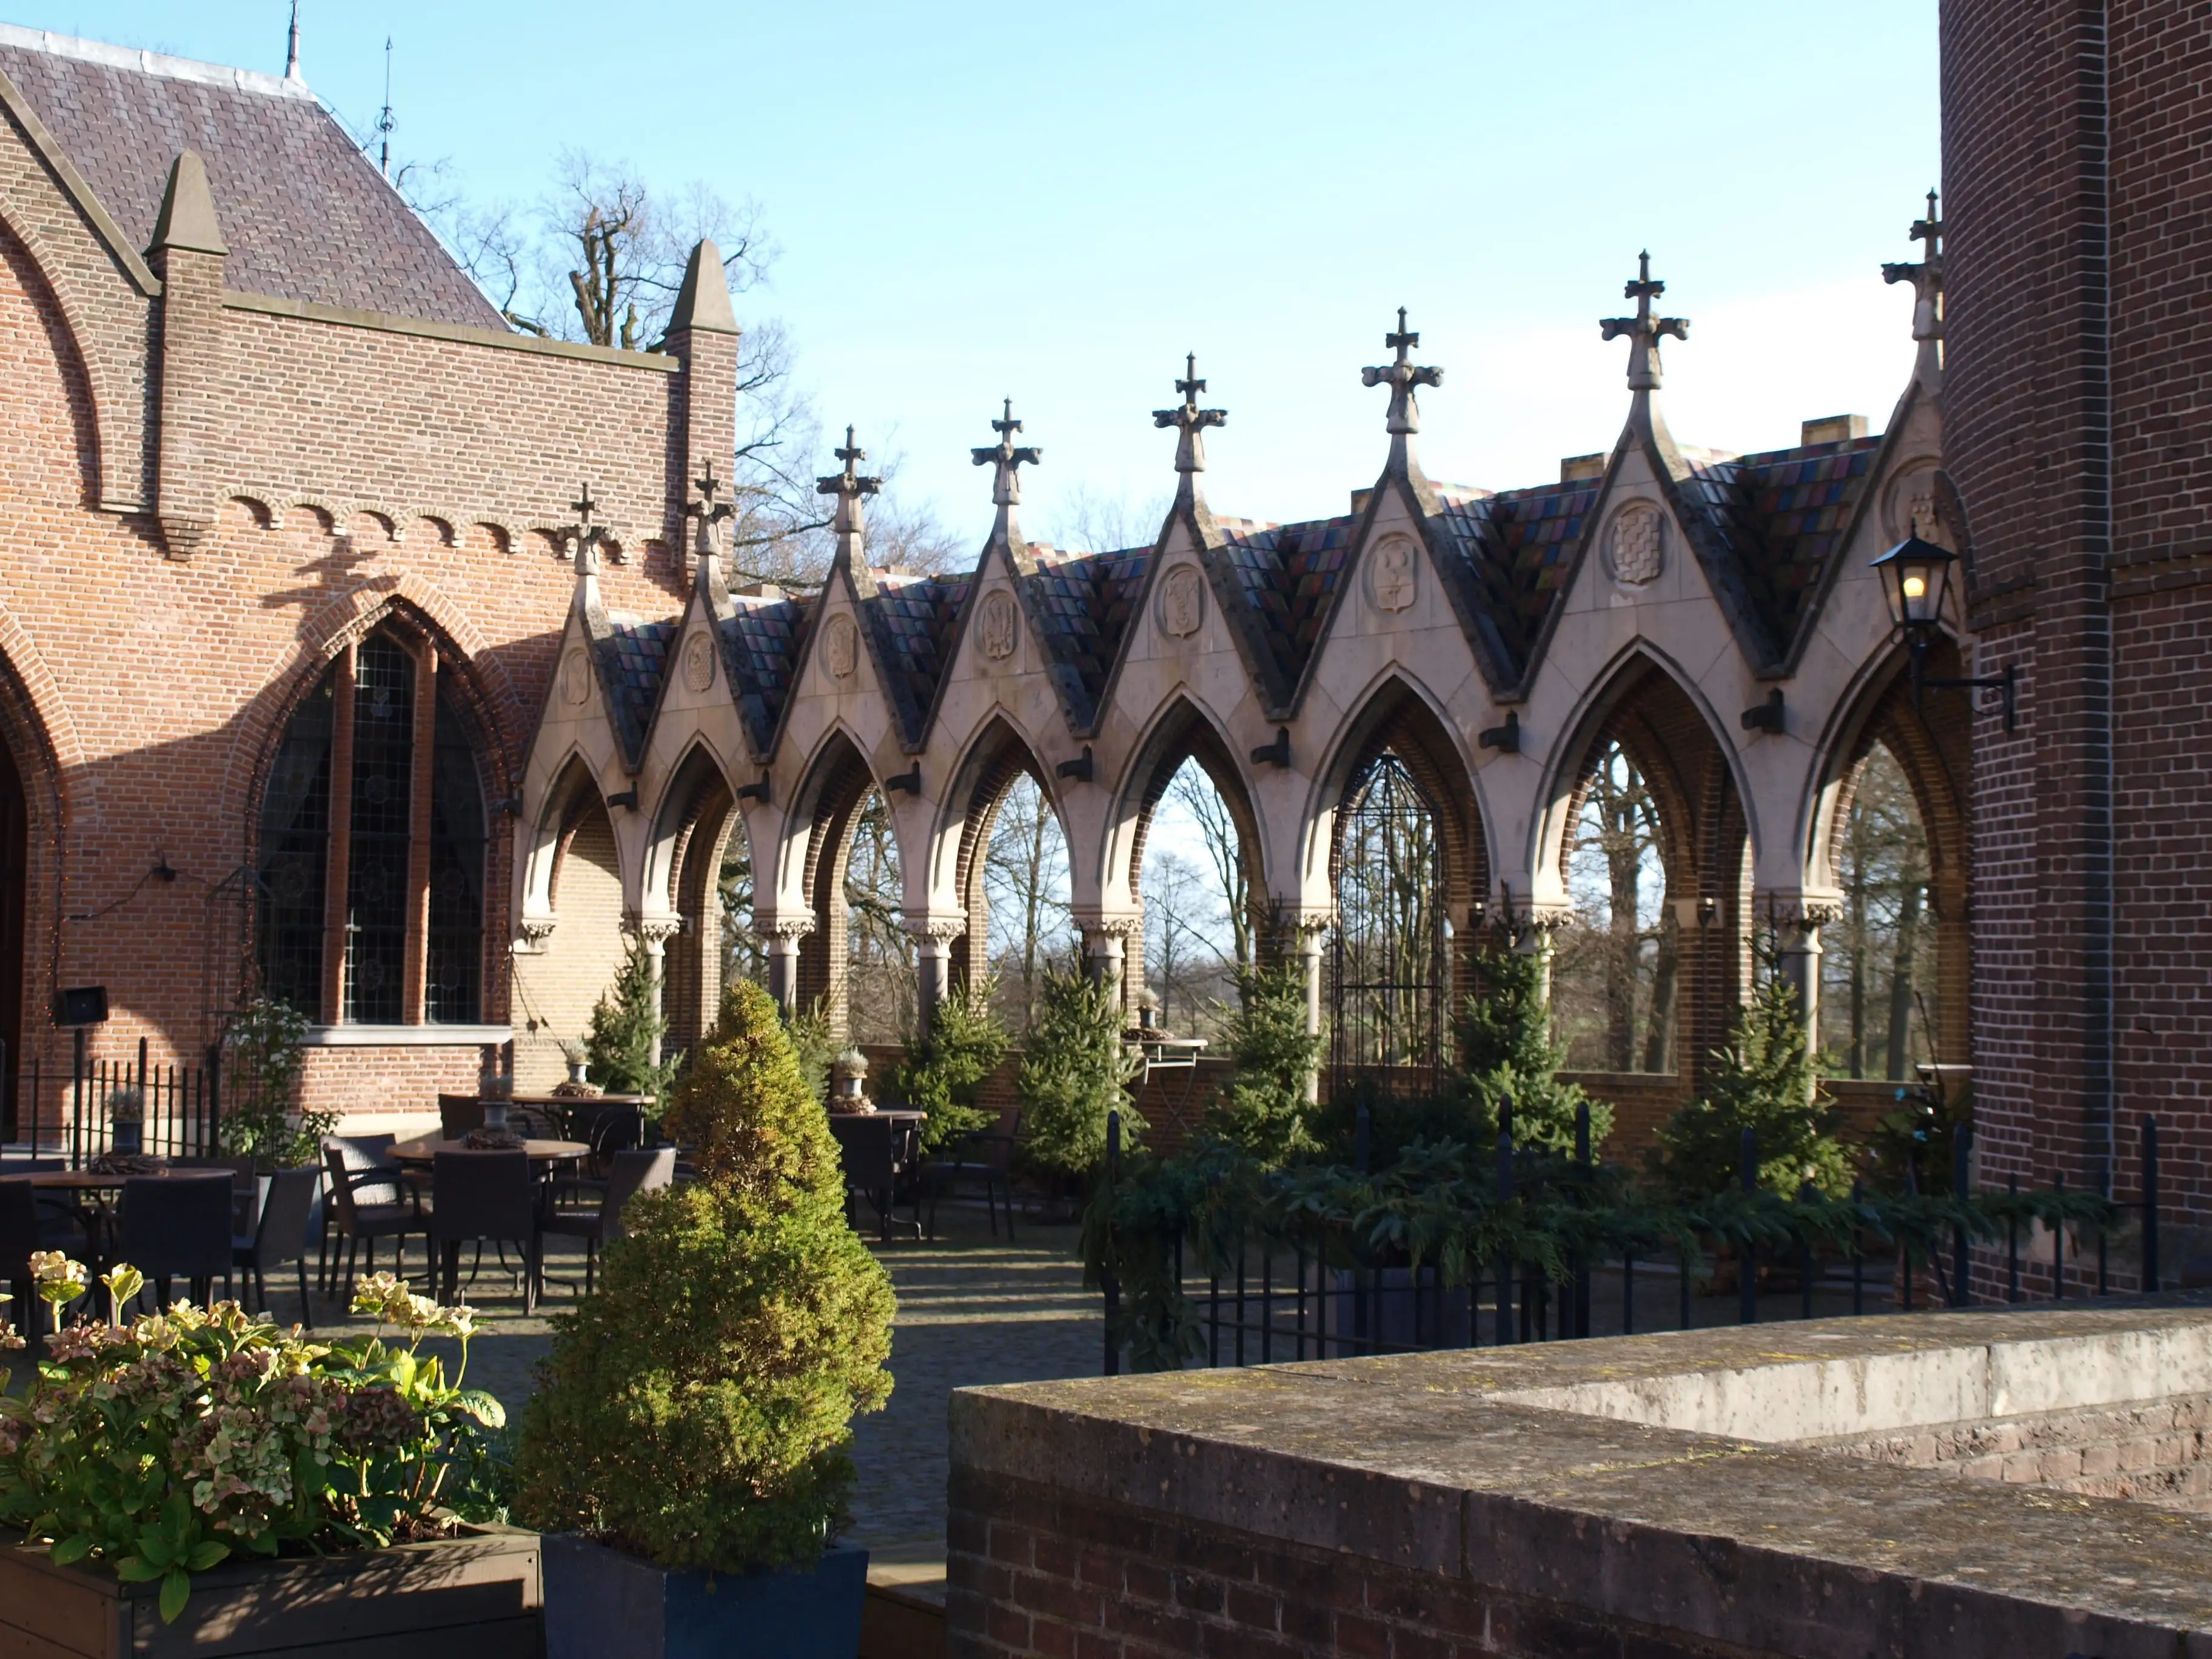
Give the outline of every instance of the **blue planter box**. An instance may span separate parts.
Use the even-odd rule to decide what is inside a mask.
[[[858,1651],[866,1586],[867,1551],[850,1545],[833,1545],[812,1567],[710,1577],[702,1571],[671,1572],[653,1564],[569,1534],[546,1534],[542,1541],[546,1659],[854,1659]]]

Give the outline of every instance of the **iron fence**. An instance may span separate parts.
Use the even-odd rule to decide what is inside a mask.
[[[1116,1272],[1097,1272],[1106,1311],[1105,1374],[1118,1374],[1125,1349],[1149,1340],[1152,1362],[1219,1366],[1431,1351],[1762,1321],[1780,1304],[1802,1318],[1971,1305],[1977,1261],[1993,1280],[2002,1249],[2004,1301],[2019,1302],[2035,1231],[2048,1239],[2052,1295],[2066,1296],[2069,1268],[2087,1290],[2093,1245],[2094,1295],[2112,1295],[2110,1238],[2129,1212],[2141,1218],[2141,1286],[2163,1288],[2157,1217],[2160,1197],[2158,1125],[2142,1118],[2140,1192],[2122,1204],[2057,1184],[2046,1191],[1972,1189],[1971,1128],[1954,1136],[1951,1193],[1921,1195],[1909,1170],[1904,1194],[1877,1195],[1855,1184],[1848,1200],[1822,1199],[1808,1188],[1790,1200],[1759,1191],[1757,1139],[1744,1131],[1738,1188],[1705,1208],[1674,1212],[1670,1224],[1642,1226],[1647,1247],[1605,1249],[1593,1242],[1624,1232],[1602,1216],[1585,1108],[1557,1209],[1501,1252],[1453,1261],[1451,1247],[1381,1212],[1354,1225],[1290,1202],[1216,1226],[1158,1201],[1144,1215],[1164,1258],[1133,1316]],[[1542,1155],[1512,1145],[1510,1133],[1499,1135],[1489,1194],[1498,1214],[1529,1203]],[[1094,1263],[1132,1259],[1100,1243],[1118,1214],[1111,1204],[1121,1171],[1121,1125],[1109,1116],[1104,1208],[1095,1201],[1085,1250]],[[1198,1171],[1188,1190],[1218,1192],[1221,1177]],[[1364,1108],[1357,1169],[1365,1174]],[[1672,1226],[1670,1248],[1649,1247]]]
[[[118,1094],[135,1091],[140,1114],[136,1150],[161,1157],[205,1157],[217,1151],[221,1115],[220,1051],[211,1051],[209,1064],[200,1066],[150,1064],[148,1043],[142,1037],[132,1059],[91,1058],[78,1045],[67,1067],[46,1066],[36,1056],[15,1072],[9,1093],[15,1104],[15,1136],[38,1155],[64,1158],[75,1170],[108,1152],[133,1150],[127,1123],[119,1136],[113,1113]],[[0,1045],[0,1075],[5,1075],[4,1045]]]

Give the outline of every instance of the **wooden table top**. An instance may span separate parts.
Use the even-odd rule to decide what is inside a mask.
[[[432,1163],[441,1152],[465,1153],[491,1150],[468,1147],[464,1140],[427,1138],[396,1144],[389,1149],[389,1156],[402,1163]],[[582,1158],[589,1155],[592,1149],[587,1144],[559,1139],[527,1139],[521,1148],[534,1163]]]
[[[220,1179],[228,1182],[234,1179],[233,1172],[225,1169],[191,1167],[176,1170],[165,1169],[130,1174],[99,1172],[88,1170],[41,1171],[30,1174],[26,1177],[34,1188],[70,1190],[120,1190],[129,1179]]]

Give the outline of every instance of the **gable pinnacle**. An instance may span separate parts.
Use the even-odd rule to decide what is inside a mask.
[[[1627,383],[1632,392],[1644,392],[1658,390],[1662,381],[1660,341],[1666,337],[1686,341],[1689,321],[1686,319],[1653,316],[1652,301],[1665,292],[1665,283],[1650,277],[1649,250],[1639,254],[1639,276],[1624,285],[1624,295],[1638,302],[1636,317],[1601,319],[1601,337],[1606,342],[1626,335],[1632,341]]]
[[[599,504],[592,499],[587,481],[580,485],[580,499],[571,504],[571,510],[577,514],[577,522],[563,528],[560,533],[563,543],[574,543],[574,554],[580,575],[597,574],[596,550],[611,540],[605,527],[593,522]]]
[[[295,82],[302,79],[300,66],[300,20],[299,0],[292,0],[284,79]]]
[[[848,424],[845,445],[832,451],[834,457],[844,464],[840,473],[817,477],[817,490],[818,495],[835,495],[838,501],[832,528],[839,535],[858,536],[862,529],[861,498],[880,493],[881,477],[862,477],[857,471],[858,463],[866,459],[866,452],[855,444],[854,426]]]
[[[1201,434],[1206,428],[1219,428],[1225,423],[1226,411],[1220,409],[1200,409],[1196,397],[1206,389],[1206,381],[1196,375],[1194,353],[1187,354],[1186,377],[1175,381],[1175,388],[1184,398],[1179,408],[1152,411],[1157,428],[1177,428],[1179,434],[1175,465],[1179,474],[1191,474],[1205,471],[1206,464]]]
[[[1398,329],[1385,335],[1385,345],[1395,350],[1395,359],[1390,365],[1362,368],[1362,385],[1370,387],[1387,384],[1391,389],[1385,429],[1396,439],[1419,431],[1419,417],[1414,391],[1419,386],[1440,387],[1444,372],[1441,368],[1414,366],[1408,353],[1419,343],[1420,335],[1407,328],[1407,308],[1398,307]]]
[[[1943,337],[1943,257],[1942,248],[1943,228],[1940,216],[1938,192],[1932,188],[1927,194],[1927,217],[1914,222],[1909,230],[1909,239],[1927,244],[1923,261],[1885,263],[1881,268],[1885,283],[1911,282],[1917,294],[1911,337],[1921,342],[1940,341]]]
[[[994,465],[995,469],[993,501],[1005,518],[1007,509],[1018,505],[1021,500],[1018,470],[1022,465],[1041,465],[1042,447],[1031,446],[1016,447],[1012,441],[1013,435],[1022,431],[1024,424],[1011,416],[1011,398],[1005,399],[1003,417],[991,422],[992,428],[1000,435],[996,447],[977,447],[971,450],[972,463],[976,465]]]
[[[698,551],[702,571],[718,557],[719,549],[714,528],[734,515],[734,503],[716,499],[723,485],[715,475],[711,457],[706,465],[705,476],[694,481],[701,500],[684,505],[684,516],[699,521],[701,531]]]

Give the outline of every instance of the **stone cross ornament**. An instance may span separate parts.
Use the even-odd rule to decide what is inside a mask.
[[[1650,278],[1649,252],[1639,253],[1639,277],[1625,284],[1624,296],[1638,302],[1636,317],[1601,319],[1602,339],[1608,341],[1626,335],[1632,341],[1627,383],[1632,392],[1657,391],[1662,382],[1661,340],[1666,337],[1686,341],[1689,321],[1686,319],[1653,316],[1652,301],[1665,292],[1665,283]]]
[[[1004,417],[991,422],[992,428],[1000,435],[997,446],[970,450],[974,465],[996,465],[993,501],[1001,509],[1017,505],[1021,501],[1018,470],[1022,465],[1041,464],[1041,447],[1016,447],[1012,439],[1023,429],[1023,423],[1011,416],[1011,398],[1004,401]]]
[[[1443,371],[1441,368],[1415,366],[1410,362],[1409,352],[1419,343],[1420,335],[1407,328],[1407,307],[1398,308],[1398,330],[1386,334],[1384,344],[1395,351],[1395,361],[1388,366],[1364,368],[1362,371],[1362,385],[1370,387],[1387,384],[1391,389],[1386,426],[1389,433],[1396,437],[1418,432],[1419,417],[1414,391],[1419,386],[1441,387]]]
[[[1157,428],[1178,428],[1179,437],[1175,465],[1177,473],[1197,473],[1206,469],[1201,434],[1205,428],[1222,427],[1225,422],[1225,410],[1198,408],[1196,397],[1206,389],[1206,380],[1195,375],[1194,354],[1187,354],[1186,377],[1173,383],[1184,401],[1179,408],[1152,411]]]
[[[882,479],[858,474],[857,465],[866,459],[866,452],[854,443],[854,428],[848,423],[845,445],[832,453],[843,465],[841,473],[817,478],[817,494],[838,497],[832,529],[839,534],[857,533],[861,526],[861,498],[880,493]]]
[[[1927,217],[1915,222],[1909,230],[1910,240],[1926,242],[1926,252],[1921,263],[1885,263],[1881,269],[1886,283],[1911,283],[1917,293],[1911,337],[1917,341],[1941,340],[1943,337],[1942,295],[1943,287],[1942,224],[1940,218],[1938,193],[1931,188],[1927,196]]]
[[[701,534],[699,550],[702,556],[711,556],[718,552],[715,528],[735,515],[734,503],[716,500],[722,486],[709,459],[703,477],[694,481],[701,500],[685,505],[684,515],[698,522]]]
[[[561,533],[563,543],[573,546],[573,554],[580,569],[596,569],[596,551],[611,539],[605,526],[593,522],[599,504],[592,498],[587,481],[580,485],[580,499],[571,504],[571,510],[577,514],[577,522],[563,528]]]

